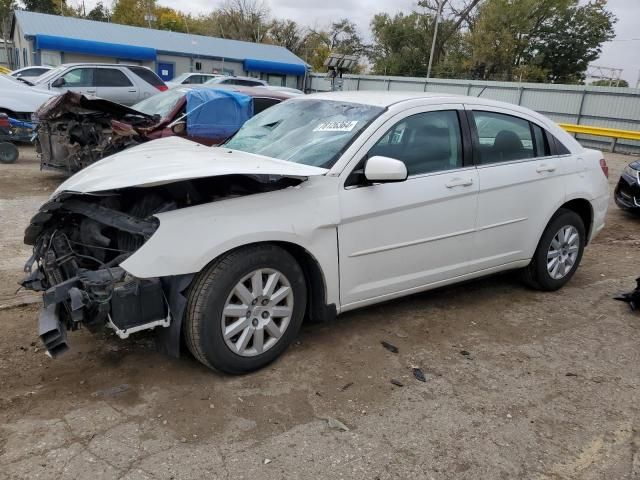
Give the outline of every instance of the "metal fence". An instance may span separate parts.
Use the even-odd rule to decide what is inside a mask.
[[[557,122],[629,130],[640,130],[640,89],[573,85],[546,84],[444,79],[429,79],[414,77],[393,77],[366,75],[345,75],[343,79],[343,90],[378,90],[431,92],[478,96],[520,105],[542,113]],[[640,141],[621,139],[614,143],[605,138],[587,135],[577,135],[578,140],[586,146],[604,149],[613,147],[617,153],[640,154]],[[309,78],[309,91],[327,91],[331,89],[330,81],[323,74],[311,74]]]

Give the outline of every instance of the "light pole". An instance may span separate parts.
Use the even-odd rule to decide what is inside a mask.
[[[445,0],[437,0],[437,6],[436,17],[432,42],[429,60],[428,66],[427,77],[426,75],[427,81],[430,77],[431,71],[437,36],[440,19],[441,11],[444,4]]]

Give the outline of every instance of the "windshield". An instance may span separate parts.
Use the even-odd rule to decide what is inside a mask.
[[[39,84],[45,83],[57,76],[67,68],[66,66],[61,65],[45,73],[36,79],[34,79],[34,83]]]
[[[327,168],[331,168],[345,148],[358,136],[369,123],[385,110],[380,107],[334,101],[305,99],[287,101],[267,109],[246,122],[233,138],[224,145],[228,148],[258,154],[302,164]]]
[[[132,106],[132,108],[148,115],[158,115],[164,120],[175,108],[180,100],[185,96],[189,89],[183,88],[174,88],[148,98]]]

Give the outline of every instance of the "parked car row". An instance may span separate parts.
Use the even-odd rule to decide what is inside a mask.
[[[121,104],[130,106],[175,86],[182,85],[207,84],[211,86],[220,85],[229,85],[266,88],[290,93],[303,94],[300,90],[283,87],[271,87],[263,80],[250,77],[231,76],[199,73],[188,73],[181,75],[172,81],[166,83],[151,69],[138,65],[97,63],[83,63],[79,64],[64,64],[56,67],[42,66],[30,66],[11,72],[10,76],[31,87],[33,91],[58,94],[70,91],[89,96],[95,96]],[[0,111],[11,113],[29,114],[36,110],[14,110],[5,99],[5,95],[0,92]],[[28,90],[21,90],[26,95]]]

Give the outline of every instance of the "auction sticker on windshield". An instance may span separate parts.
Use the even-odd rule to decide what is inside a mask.
[[[319,124],[313,131],[316,132],[349,132],[353,130],[356,125],[357,125],[358,121],[327,121]]]

